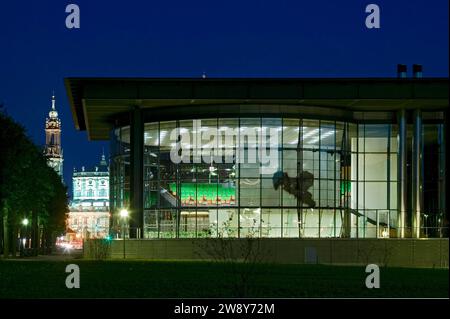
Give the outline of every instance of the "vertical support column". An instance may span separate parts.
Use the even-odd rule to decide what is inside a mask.
[[[114,216],[116,215],[113,213],[117,211],[116,203],[116,199],[117,194],[116,187],[116,175],[115,160],[114,160],[117,155],[116,147],[118,142],[115,136],[114,132],[116,128],[115,125],[110,133],[110,153],[109,180],[109,205],[110,209],[109,220],[109,224],[108,235],[111,239],[115,237],[114,228],[115,230]]]
[[[298,232],[299,238],[303,238],[304,229],[305,229],[302,204],[300,200],[301,198],[300,194],[302,193],[303,189],[303,183],[300,183],[298,191],[299,192],[296,197],[297,203],[297,212]],[[303,169],[303,148],[302,141],[303,125],[303,121],[301,118],[299,121],[299,125],[297,147],[297,175],[298,176]]]
[[[421,222],[421,213],[423,209],[423,149],[422,126],[422,114],[421,110],[414,110],[414,126],[413,143],[412,166],[412,216],[413,234],[412,234],[414,238],[420,238]]]
[[[439,237],[448,237],[448,229],[443,228],[449,225],[445,225],[445,220],[449,220],[449,213],[446,209],[446,178],[447,174],[446,165],[447,154],[446,139],[446,133],[448,133],[448,126],[449,120],[448,115],[448,111],[444,111],[444,124],[439,126],[439,143],[440,147],[439,152],[439,182],[438,186],[439,210],[439,216],[440,221],[437,226],[439,227]]]
[[[351,199],[349,195],[349,188],[351,184],[351,175],[350,171],[351,163],[351,149],[350,128],[350,124],[345,122],[344,131],[342,156],[345,158],[340,162],[344,163],[344,168],[343,173],[341,172],[341,181],[344,180],[344,204],[343,202],[344,210],[344,218],[342,227],[344,228],[343,233],[344,238],[351,238],[351,225],[352,227],[351,218]]]
[[[401,239],[405,237],[406,218],[407,200],[407,133],[407,125],[406,110],[403,109],[398,112],[398,180],[398,193],[397,191],[398,198],[397,202],[398,212],[399,213],[398,218],[398,235]]]
[[[138,107],[134,107],[130,113],[131,124],[130,129],[130,144],[131,148],[130,157],[130,225],[129,234],[130,238],[141,238],[143,233],[144,220],[143,205],[143,149],[144,137],[142,115],[142,110]]]

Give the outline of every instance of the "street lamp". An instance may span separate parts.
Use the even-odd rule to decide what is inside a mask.
[[[23,233],[25,233],[22,235],[21,244],[21,253],[22,257],[24,255],[26,240],[26,227],[28,226],[29,222],[30,221],[26,218],[24,218],[21,223],[22,223],[24,231],[23,229]]]
[[[123,256],[124,260],[126,258],[125,249],[125,226],[126,220],[129,216],[129,214],[128,210],[124,209],[122,209],[119,213],[122,223],[122,230],[123,248]]]

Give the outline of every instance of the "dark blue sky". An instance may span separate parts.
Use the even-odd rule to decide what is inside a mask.
[[[25,126],[33,140],[40,145],[44,143],[44,120],[50,108],[50,96],[54,88],[57,98],[57,106],[63,125],[62,143],[65,157],[65,181],[70,184],[73,167],[94,165],[100,157],[102,147],[109,148],[108,142],[87,142],[86,133],[75,130],[63,82],[64,77],[85,76],[200,77],[203,71],[210,77],[393,77],[397,63],[411,64],[418,63],[423,64],[425,77],[448,76],[449,45],[448,40],[448,0],[357,1],[299,1],[230,0],[224,1],[134,1],[78,0],[68,1],[25,1],[1,1],[0,6],[0,101],[5,103],[8,113]],[[365,24],[365,6],[370,3],[379,4],[381,11],[381,29],[366,29]],[[81,28],[76,30],[65,28],[65,7],[70,3],[78,4],[81,10]]]

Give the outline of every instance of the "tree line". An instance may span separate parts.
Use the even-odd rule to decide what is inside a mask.
[[[34,144],[27,135],[24,127],[13,120],[10,116],[0,109],[0,254],[6,257],[14,257],[20,252],[25,252],[30,255],[47,254],[51,252],[56,240],[56,236],[64,232],[66,215],[68,211],[68,205],[67,188],[62,182],[60,177],[48,164],[41,148]]]

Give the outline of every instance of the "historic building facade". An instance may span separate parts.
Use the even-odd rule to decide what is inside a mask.
[[[44,154],[47,159],[47,164],[51,167],[60,175],[63,181],[63,151],[61,147],[61,121],[58,117],[58,113],[55,106],[55,97],[53,94],[52,99],[52,106],[48,118],[46,118],[45,130],[46,136],[46,141],[44,149]]]
[[[70,211],[67,222],[67,233],[74,233],[77,239],[96,238],[102,238],[107,236],[109,232],[109,176],[108,165],[105,159],[105,155],[102,155],[100,163],[92,169],[86,170],[84,166],[78,171],[74,169],[72,180],[73,184],[73,198],[70,204]]]

